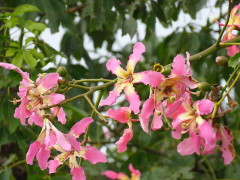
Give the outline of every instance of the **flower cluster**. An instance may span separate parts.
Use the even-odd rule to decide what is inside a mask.
[[[145,46],[140,41],[133,46],[133,52],[130,56],[125,70],[120,66],[121,62],[115,58],[111,58],[106,65],[108,71],[117,76],[117,81],[112,81],[112,84],[116,82],[113,89],[105,100],[101,101],[102,106],[113,105],[124,90],[126,99],[129,103],[129,107],[108,108],[108,117],[113,119],[128,126],[124,131],[123,134],[116,143],[118,152],[125,152],[127,149],[127,145],[134,135],[133,128],[133,122],[139,123],[143,131],[147,133],[161,129],[164,125],[162,121],[164,118],[172,132],[172,137],[176,139],[181,139],[184,133],[186,138],[178,144],[177,149],[178,153],[182,155],[190,155],[194,153],[199,155],[212,154],[217,147],[221,146],[220,149],[225,164],[230,164],[235,157],[235,153],[233,145],[233,137],[231,131],[214,119],[213,113],[213,109],[220,112],[212,96],[206,95],[204,99],[199,99],[196,89],[200,83],[192,77],[192,72],[190,66],[190,54],[186,52],[186,59],[182,55],[178,55],[174,58],[170,75],[166,76],[157,70],[152,70],[134,73],[134,70],[137,63],[142,60],[142,55],[145,51]],[[64,125],[66,122],[65,112],[59,103],[65,100],[65,96],[56,92],[59,88],[60,75],[56,73],[40,74],[35,82],[31,80],[28,73],[11,64],[5,63],[0,63],[0,67],[10,70],[16,70],[22,77],[20,84],[18,95],[20,99],[14,99],[14,103],[21,103],[15,110],[14,117],[19,118],[22,125],[26,125],[26,120],[28,117],[28,124],[34,124],[41,127],[42,129],[36,141],[31,144],[26,155],[26,162],[32,165],[35,158],[37,159],[39,166],[42,170],[49,168],[49,173],[55,173],[58,166],[66,163],[69,167],[73,180],[85,180],[86,178],[82,164],[76,159],[87,160],[92,164],[108,162],[106,156],[96,148],[86,145],[87,137],[81,143],[78,140],[82,134],[86,133],[87,128],[94,120],[89,117],[83,119],[75,124],[70,130],[68,134],[64,134],[54,126],[53,121],[55,117]],[[133,168],[131,163],[128,167],[132,174],[131,178],[124,174],[111,171],[106,171],[102,174],[111,179],[125,180],[129,179],[139,180],[141,175],[140,171]],[[148,99],[142,103],[138,94],[134,87],[136,83],[147,85],[150,90]],[[233,30],[240,20],[236,14],[239,7],[239,5],[232,10],[230,31]],[[95,113],[101,115],[87,97],[87,93],[77,97],[85,97]],[[50,157],[52,150],[57,154],[52,160]],[[132,119],[132,114],[138,115],[138,119]],[[50,109],[52,120],[46,109]],[[100,86],[95,89],[104,88],[104,86]],[[92,93],[92,89],[88,91]]]
[[[74,180],[85,180],[86,178],[83,168],[78,163],[77,158],[81,158],[88,161],[93,164],[101,162],[103,163],[108,162],[104,154],[95,148],[90,146],[83,146],[77,139],[85,132],[87,127],[93,122],[93,118],[85,118],[75,124],[70,130],[68,134],[65,134],[59,131],[46,116],[47,114],[43,108],[49,106],[58,104],[65,99],[64,95],[56,93],[54,89],[57,85],[60,77],[57,73],[51,73],[44,76],[44,75],[39,74],[36,83],[29,78],[29,74],[23,71],[14,65],[6,63],[0,63],[1,67],[11,70],[16,70],[23,78],[20,84],[18,95],[21,99],[12,101],[15,103],[21,102],[19,106],[15,111],[14,117],[19,118],[22,125],[26,125],[25,121],[27,117],[30,125],[34,124],[43,128],[42,129],[36,141],[31,144],[26,155],[26,163],[32,165],[35,157],[37,159],[39,166],[42,170],[49,168],[49,173],[55,173],[58,166],[69,160],[68,166],[71,170],[72,178]],[[50,111],[62,124],[66,123],[65,113],[62,107],[51,107]],[[49,160],[51,153],[53,149],[61,153],[52,160]]]
[[[234,149],[232,143],[233,138],[231,133],[223,126],[212,120],[210,116],[213,110],[214,104],[210,99],[202,99],[194,102],[192,96],[197,94],[196,92],[192,91],[198,87],[200,83],[192,78],[192,73],[190,67],[190,55],[188,52],[186,60],[182,55],[178,55],[173,59],[171,74],[167,77],[156,71],[148,71],[133,73],[133,69],[137,62],[141,60],[141,54],[144,52],[145,48],[142,43],[138,42],[133,48],[133,53],[129,58],[127,65],[127,71],[124,71],[120,66],[120,61],[113,58],[107,62],[107,69],[118,76],[117,82],[113,91],[110,92],[108,98],[102,101],[102,105],[110,105],[114,103],[116,98],[120,96],[120,90],[124,89],[126,95],[126,99],[130,102],[130,107],[121,107],[115,110],[111,109],[108,110],[108,116],[113,119],[121,123],[127,123],[129,128],[124,130],[124,134],[116,144],[119,152],[124,152],[127,148],[127,143],[133,138],[132,121],[139,121],[131,119],[131,111],[139,115],[140,124],[143,130],[148,133],[151,129],[154,131],[160,129],[163,125],[163,118],[172,120],[171,124],[173,138],[180,139],[183,134],[189,134],[189,137],[185,139],[178,145],[177,150],[181,155],[189,155],[195,153],[199,155],[212,154],[217,146],[217,140],[222,141],[222,145],[221,149],[225,164],[229,164],[235,156]],[[138,95],[133,86],[136,82],[150,85],[150,94],[148,99],[143,103],[140,114],[139,110],[141,103]]]

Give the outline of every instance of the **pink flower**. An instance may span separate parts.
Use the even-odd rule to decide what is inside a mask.
[[[178,145],[178,152],[183,155],[193,154],[191,153],[195,152],[200,155],[200,146],[204,146],[204,150],[203,153],[206,154],[211,153],[216,146],[216,135],[212,126],[210,123],[202,118],[202,115],[207,115],[211,113],[213,109],[214,104],[210,100],[204,99],[203,100],[197,101],[192,106],[188,103],[187,102],[183,103],[184,111],[178,115],[176,119],[173,120],[172,124],[174,129],[176,130],[172,132],[173,137],[178,139],[181,138],[181,134],[184,133],[189,132],[190,136],[190,137],[186,139]]]
[[[131,178],[129,178],[126,174],[119,172],[121,173],[117,173],[113,171],[108,170],[102,173],[102,175],[103,175],[110,179],[125,180],[131,180],[129,179],[136,180],[140,180],[141,174],[142,173],[138,170],[134,169],[133,165],[131,164],[129,164],[129,169],[131,173]]]
[[[139,107],[141,103],[139,96],[135,90],[133,86],[133,84],[137,83],[141,83],[148,84],[148,77],[145,75],[149,72],[146,72],[134,73],[134,69],[137,62],[141,60],[141,56],[145,51],[145,46],[141,43],[139,42],[134,45],[133,50],[133,54],[129,55],[129,59],[125,70],[120,67],[121,62],[115,58],[111,58],[107,63],[107,69],[118,77],[117,83],[116,83],[113,91],[110,91],[109,96],[104,100],[101,103],[102,106],[107,105],[111,105],[116,102],[116,98],[120,96],[121,92],[124,90],[126,97],[130,104],[130,108],[135,114],[139,113]]]
[[[131,115],[130,117],[131,112],[130,108],[126,107],[122,107],[116,110],[110,109],[108,111],[109,118],[110,117],[117,121],[121,123],[127,123],[129,127],[129,128],[124,130],[124,132],[123,136],[120,137],[119,141],[116,142],[117,148],[118,148],[118,152],[125,152],[127,149],[127,145],[130,140],[131,142],[132,136],[133,138],[132,121],[139,121],[137,120],[131,119]]]
[[[86,178],[83,168],[78,164],[77,158],[82,158],[89,161],[90,163],[94,164],[102,162],[103,163],[107,162],[107,160],[104,154],[95,148],[90,146],[81,146],[81,143],[76,140],[82,134],[86,132],[86,128],[93,122],[93,118],[84,118],[73,126],[65,137],[71,145],[71,149],[67,150],[58,145],[53,146],[57,151],[61,152],[59,155],[55,156],[54,160],[50,160],[48,164],[49,169],[49,173],[55,173],[58,166],[62,164],[66,161],[69,160],[68,166],[69,166],[71,174],[72,174],[72,180],[85,180]]]
[[[38,139],[33,143],[30,146],[26,155],[26,158],[27,164],[31,164],[31,166],[36,155],[36,157],[39,165],[42,170],[46,169],[48,167],[47,160],[49,159],[50,155],[50,149],[57,144],[60,147],[65,150],[69,150],[71,149],[71,145],[68,142],[63,133],[62,133],[58,130],[56,128],[49,120],[45,118],[44,121],[44,125],[40,134],[39,135]]]
[[[217,138],[222,141],[221,148],[220,150],[222,151],[222,156],[224,160],[224,164],[228,165],[229,164],[232,162],[236,155],[235,152],[233,144],[233,136],[231,131],[222,125],[221,124],[217,132]]]
[[[238,29],[240,28],[240,14],[238,13],[240,8],[240,4],[239,4],[235,6],[234,7],[231,12],[229,21],[227,27],[229,27],[224,35],[222,39],[222,41],[226,41],[232,39],[236,37],[232,32],[233,30]],[[239,52],[239,47],[237,45],[233,45],[233,46],[226,47],[229,56],[233,56],[237,53]],[[224,26],[224,24],[218,23],[220,26]]]
[[[152,94],[147,101],[143,104],[142,111],[140,115],[140,119],[141,125],[144,131],[147,132],[149,131],[149,123],[151,115],[154,114],[153,121],[151,128],[152,130],[156,130],[161,128],[163,124],[162,121],[162,116],[168,116],[172,117],[175,112],[186,99],[188,99],[190,93],[189,89],[193,89],[197,87],[198,83],[191,78],[191,73],[189,59],[190,55],[187,52],[187,62],[181,55],[177,55],[174,59],[174,61],[172,65],[172,69],[171,74],[167,79],[161,73],[152,71],[148,72],[149,83],[152,87]]]
[[[39,126],[43,126],[42,118],[45,114],[45,110],[41,110],[42,107],[59,103],[65,99],[64,95],[55,93],[51,93],[51,89],[55,87],[58,83],[60,76],[56,73],[51,73],[44,76],[40,74],[36,82],[32,81],[29,77],[29,73],[23,71],[17,67],[11,64],[5,63],[0,63],[1,67],[11,70],[16,70],[23,78],[20,84],[18,95],[21,98],[18,100],[14,100],[15,103],[20,102],[20,106],[15,109],[14,117],[20,119],[22,125],[26,125],[25,120],[29,118],[28,122],[30,125],[35,124]],[[65,113],[62,107],[58,110],[57,107],[50,109],[53,114],[58,111],[57,117],[62,124],[66,123]]]

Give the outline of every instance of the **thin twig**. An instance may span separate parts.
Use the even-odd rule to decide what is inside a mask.
[[[229,0],[228,11],[227,15],[227,19],[223,28],[222,31],[221,31],[217,41],[216,44],[218,46],[222,38],[223,34],[224,33],[229,21],[230,17],[231,10],[232,4],[231,0]]]

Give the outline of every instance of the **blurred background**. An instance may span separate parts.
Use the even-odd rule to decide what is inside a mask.
[[[185,55],[186,51],[193,55],[209,47],[215,43],[221,29],[214,20],[225,23],[228,4],[227,0],[138,0],[132,1],[124,0],[0,0],[0,61],[14,64],[29,72],[32,79],[36,79],[38,73],[47,72],[55,72],[60,65],[65,66],[68,72],[67,79],[96,78],[102,78],[115,79],[106,69],[105,64],[109,58],[114,57],[120,59],[124,67],[132,50],[132,46],[139,41],[143,42],[147,50],[142,61],[136,66],[136,72],[151,69],[154,63],[169,64],[177,54]],[[172,139],[170,131],[155,131],[148,134],[144,133],[137,123],[134,123],[134,136],[126,152],[119,154],[114,144],[119,138],[126,127],[113,121],[109,122],[116,131],[110,132],[111,138],[106,139],[103,134],[106,130],[101,124],[95,123],[91,126],[90,132],[91,144],[106,153],[108,158],[108,163],[92,165],[84,160],[83,166],[87,175],[87,179],[106,179],[99,174],[108,169],[128,174],[128,164],[132,163],[134,167],[142,172],[142,179],[147,180],[170,179],[213,179],[213,173],[220,179],[240,179],[240,158],[238,153],[240,149],[240,110],[239,106],[221,119],[233,132],[235,139],[236,157],[231,165],[225,166],[219,151],[212,155],[201,157],[196,155],[188,156],[182,156],[177,153],[176,147],[180,140]],[[35,161],[32,167],[26,164],[25,157],[29,144],[36,140],[41,128],[34,126],[23,126],[13,116],[16,106],[10,101],[17,97],[18,85],[21,78],[18,73],[0,68],[0,179],[6,180],[11,179],[21,180],[51,179],[66,180],[72,178],[66,165],[58,170],[56,174],[49,175],[47,170],[42,172]],[[215,57],[228,54],[225,49],[221,49],[202,60],[191,64],[195,79],[213,84],[224,85],[233,69],[219,66],[215,62]],[[55,124],[62,132],[66,133],[74,123],[90,114],[90,108],[84,100],[80,99],[64,106],[64,110],[67,114],[67,124],[63,126],[57,122]],[[148,87],[138,84],[136,87],[143,101],[147,99],[149,91]],[[240,101],[240,84],[237,84],[232,95],[236,101]],[[65,95],[71,97],[85,91],[74,89]],[[104,113],[109,107],[101,107],[100,111]],[[127,102],[119,100],[118,105],[122,106]],[[235,0],[235,5],[240,2]],[[103,95],[107,97],[107,92]]]

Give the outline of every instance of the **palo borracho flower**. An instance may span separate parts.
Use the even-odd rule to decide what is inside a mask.
[[[169,103],[170,103],[177,100],[182,97],[184,93],[188,92],[189,94],[189,89],[193,89],[197,87],[199,83],[195,80],[192,77],[192,73],[190,69],[190,65],[189,58],[190,56],[188,52],[187,55],[187,59],[186,61],[182,55],[177,55],[174,59],[172,65],[172,69],[171,73],[168,78],[165,78],[161,73],[155,72],[149,72],[148,74],[149,80],[149,84],[156,88],[155,95],[159,102],[163,100],[163,99],[167,99]]]
[[[44,125],[42,129],[40,134],[39,134],[38,138],[35,142],[31,144],[26,155],[26,160],[27,164],[33,164],[33,161],[35,157],[36,156],[39,165],[42,170],[46,169],[48,166],[47,162],[50,156],[51,150],[51,148],[57,144],[63,149],[67,151],[71,149],[71,146],[64,134],[59,131],[46,117],[44,120]]]
[[[121,62],[115,58],[111,58],[106,64],[108,71],[112,72],[112,74],[115,74],[118,78],[117,83],[116,83],[113,91],[110,91],[109,96],[104,100],[101,103],[102,106],[107,105],[111,105],[116,102],[116,98],[120,96],[121,92],[124,90],[126,97],[130,104],[130,108],[135,114],[139,113],[139,107],[141,103],[139,96],[135,90],[133,86],[133,84],[137,83],[141,83],[148,84],[148,77],[146,76],[147,72],[144,72],[134,73],[134,69],[136,64],[142,59],[141,56],[145,51],[145,46],[141,43],[139,42],[134,45],[133,50],[133,54],[130,55],[129,58],[126,68],[126,70],[120,67]]]
[[[172,124],[174,129],[176,130],[172,132],[173,137],[177,139],[181,138],[182,133],[189,133],[190,137],[185,139],[179,144],[177,148],[179,153],[182,155],[188,155],[194,153],[200,154],[200,147],[204,147],[203,154],[213,153],[212,152],[214,148],[215,150],[216,144],[216,134],[213,127],[212,126],[208,121],[202,118],[202,115],[207,115],[211,113],[213,109],[214,105],[214,103],[209,100],[205,99],[202,100],[198,101],[196,101],[192,106],[190,102],[186,102],[182,104],[183,108],[183,112],[178,115],[173,121]]]
[[[121,107],[116,110],[110,109],[108,111],[108,116],[117,121],[121,123],[127,123],[128,125],[128,129],[125,129],[124,132],[123,136],[120,137],[119,141],[116,142],[117,148],[118,148],[118,152],[125,152],[127,149],[127,145],[130,140],[131,142],[132,136],[133,138],[132,121],[137,121],[139,120],[131,119],[131,112],[130,108],[126,107]]]
[[[131,173],[131,177],[129,177],[125,174],[121,172],[119,173],[113,172],[115,171],[108,170],[102,173],[102,175],[103,175],[110,179],[121,180],[140,180],[141,174],[141,172],[139,170],[135,169],[134,168],[132,164],[129,164],[129,169]]]
[[[231,9],[230,17],[229,21],[227,25],[228,28],[222,39],[223,42],[231,39],[236,38],[236,34],[235,36],[232,31],[235,30],[240,30],[240,16],[239,12],[240,8],[240,4],[237,4],[239,5],[234,6],[232,10]],[[239,48],[237,45],[233,45],[233,46],[226,47],[229,56],[233,56],[237,53],[238,53],[240,49]],[[221,23],[217,23],[221,26],[223,26],[225,25]]]
[[[182,55],[177,55],[174,59],[172,66],[172,71],[168,78],[165,78],[160,72],[149,71],[147,75],[149,80],[149,84],[151,85],[152,89],[152,93],[147,101],[143,105],[142,111],[140,115],[140,119],[141,125],[144,131],[147,132],[149,131],[148,126],[150,118],[154,110],[154,117],[153,121],[152,130],[156,130],[161,128],[162,124],[162,120],[161,119],[163,114],[166,116],[171,116],[171,114],[175,112],[186,99],[190,93],[189,89],[193,89],[198,86],[198,82],[192,78],[192,73],[190,69],[189,57],[191,56],[187,52],[187,62]]]
[[[86,178],[84,170],[78,163],[77,158],[82,158],[89,161],[90,163],[94,164],[99,163],[103,163],[107,162],[107,160],[104,154],[95,148],[90,146],[82,146],[80,142],[77,141],[77,138],[82,134],[86,132],[86,128],[93,122],[93,118],[84,118],[73,126],[65,137],[71,145],[71,149],[67,150],[62,148],[63,147],[58,144],[56,144],[53,148],[61,153],[55,157],[54,160],[50,160],[48,164],[49,169],[49,173],[55,173],[58,166],[62,164],[66,161],[68,160],[69,161],[68,165],[70,169],[70,171],[72,175],[72,180],[86,180]]]
[[[39,126],[43,126],[43,116],[45,115],[45,111],[41,109],[42,107],[59,103],[65,99],[64,95],[56,93],[52,93],[51,91],[58,83],[60,76],[56,73],[50,73],[44,76],[43,77],[40,73],[36,82],[32,81],[29,77],[29,73],[23,71],[17,67],[11,64],[5,63],[0,63],[0,67],[2,67],[11,70],[16,70],[21,75],[23,79],[20,83],[18,95],[21,99],[14,100],[14,104],[20,102],[20,106],[15,109],[14,117],[20,119],[22,125],[26,125],[26,118],[29,118],[28,122],[30,125],[35,124]],[[52,114],[57,113],[58,120],[63,124],[67,123],[66,122],[65,113],[62,107],[59,110],[57,106],[51,109]]]

